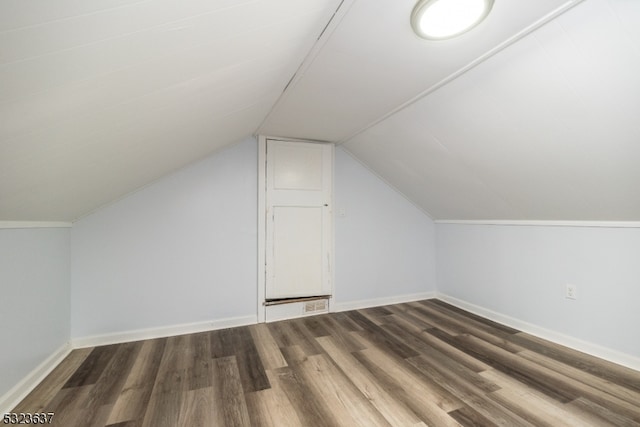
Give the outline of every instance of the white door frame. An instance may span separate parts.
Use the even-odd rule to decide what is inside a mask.
[[[317,141],[270,137],[258,135],[258,237],[257,253],[258,265],[257,296],[257,318],[259,323],[264,323],[266,319],[266,307],[264,304],[266,300],[266,187],[266,154],[267,140],[274,140],[292,142],[301,142],[322,143]],[[331,259],[330,263],[332,267],[330,272],[332,289],[329,301],[329,310],[332,311],[335,292],[335,238],[331,238]],[[330,206],[331,224],[331,234],[335,237],[335,215],[332,201]],[[335,152],[332,153],[332,174],[334,173],[333,166],[335,162]],[[332,179],[332,200],[334,197],[335,180]]]

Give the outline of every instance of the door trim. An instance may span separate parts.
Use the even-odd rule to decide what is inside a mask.
[[[262,135],[258,135],[258,210],[257,214],[258,218],[257,253],[258,266],[257,275],[257,319],[258,323],[264,323],[266,320],[266,249],[266,235],[267,231],[266,222],[266,193],[267,185],[266,154],[267,140],[272,140],[289,142],[328,143],[324,141],[319,141],[272,137]],[[331,293],[329,300],[329,311],[333,311],[332,307],[334,302],[336,288],[335,279],[335,212],[333,205],[335,198],[335,150],[332,150],[331,168],[332,180],[331,196],[332,200],[331,207],[331,213],[330,230],[332,237],[330,240],[330,263],[331,267],[330,271]]]
[[[266,299],[266,207],[266,145],[267,137],[260,135],[258,138],[258,229],[258,257],[257,306],[257,315],[258,323],[264,323],[266,319],[266,307],[264,303]]]

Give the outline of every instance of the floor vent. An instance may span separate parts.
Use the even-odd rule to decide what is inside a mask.
[[[317,300],[315,301],[310,301],[305,303],[304,308],[304,313],[321,312],[326,312],[327,310],[327,300]]]

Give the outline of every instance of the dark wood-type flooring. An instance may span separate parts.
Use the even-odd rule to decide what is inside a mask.
[[[54,426],[174,427],[179,426],[438,426],[461,425],[547,426],[640,426],[640,373],[540,339],[477,316],[435,299],[410,303],[144,341],[75,350],[13,411],[18,412],[54,412]]]

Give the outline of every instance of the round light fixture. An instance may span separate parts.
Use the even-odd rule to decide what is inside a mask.
[[[494,0],[419,0],[413,10],[411,17],[411,24],[415,32],[422,38],[433,40],[439,40],[448,39],[459,35],[471,29],[484,20],[492,8]]]

